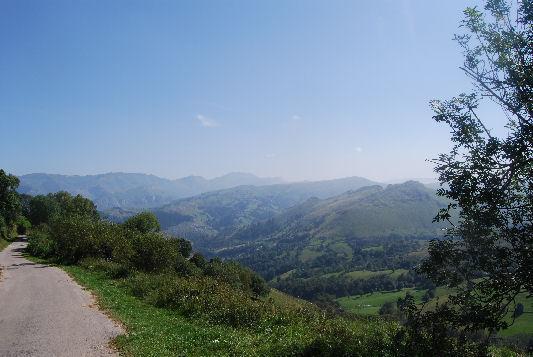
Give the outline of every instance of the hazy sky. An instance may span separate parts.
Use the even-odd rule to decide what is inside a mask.
[[[386,0],[359,1],[311,0],[111,1],[1,0],[0,11],[0,166],[18,175],[33,172],[88,174],[116,171],[153,173],[170,179],[192,174],[210,177],[238,170],[265,176],[280,176],[290,180],[329,178],[356,175],[381,180],[433,176],[431,164],[425,161],[450,147],[448,129],[434,123],[427,102],[433,98],[447,98],[470,89],[469,83],[458,68],[462,60],[459,48],[452,38],[457,31],[462,10],[474,1]]]

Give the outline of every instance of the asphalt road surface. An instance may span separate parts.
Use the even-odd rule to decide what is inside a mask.
[[[117,355],[109,346],[110,340],[124,331],[97,308],[93,297],[76,283],[61,269],[31,262],[21,256],[26,242],[15,242],[0,253],[0,356],[110,356]]]

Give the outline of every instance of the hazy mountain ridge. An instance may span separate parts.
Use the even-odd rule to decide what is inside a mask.
[[[243,185],[265,185],[283,182],[280,178],[262,178],[246,173],[232,173],[209,180],[199,176],[190,176],[174,180],[165,179],[152,175],[136,173],[111,173],[83,176],[36,173],[20,176],[20,182],[19,192],[34,195],[61,191],[65,191],[75,194],[80,194],[94,201],[100,211],[116,207],[127,209],[158,207],[180,198],[188,197],[200,194],[204,192],[223,189]]]
[[[439,209],[445,206],[445,202],[435,195],[435,191],[429,189],[417,182],[410,181],[402,184],[389,185],[385,189],[378,185],[365,187],[355,191],[349,191],[337,196],[326,199],[311,199],[299,205],[293,207],[267,221],[257,223],[242,229],[235,233],[231,238],[243,241],[274,241],[278,239],[287,239],[296,234],[317,240],[340,239],[359,239],[394,237],[432,237],[440,235],[442,226],[431,221]]]
[[[312,277],[319,277],[325,274],[347,272],[357,270],[410,269],[424,252],[428,240],[442,236],[444,225],[431,222],[439,209],[446,206],[446,202],[441,198],[436,196],[436,192],[417,182],[410,181],[402,184],[389,185],[384,188],[380,186],[369,186],[326,199],[312,198],[262,222],[258,222],[242,228],[228,236],[218,238],[222,244],[212,246],[213,252],[226,258],[237,259],[269,279],[290,282],[284,279],[291,273],[290,284]],[[284,288],[284,283],[278,286]]]
[[[209,192],[196,196],[179,200],[167,205],[153,210],[162,223],[163,229],[191,240],[202,247],[220,243],[219,237],[227,237],[237,230],[250,224],[268,219],[283,212],[289,208],[305,201],[312,197],[318,197],[325,198],[337,195],[350,190],[355,190],[370,185],[375,185],[375,182],[358,177],[340,179],[324,181],[269,185],[265,186],[241,186],[224,190]]]

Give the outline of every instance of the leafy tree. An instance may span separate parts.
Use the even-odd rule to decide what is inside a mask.
[[[24,217],[29,218],[30,210],[30,203],[33,197],[33,196],[26,194],[19,194],[20,201],[21,205],[21,213]]]
[[[61,214],[67,216],[75,216],[87,218],[91,220],[96,221],[100,218],[95,205],[91,200],[80,195],[74,196],[67,192],[61,191],[56,193],[48,195],[51,197],[58,203],[61,208]]]
[[[19,216],[17,219],[16,223],[17,229],[17,233],[21,235],[25,235],[31,227],[31,223],[30,222],[27,218],[23,216]]]
[[[124,227],[144,233],[154,233],[159,232],[161,228],[159,222],[157,218],[153,213],[149,212],[142,212],[138,214],[127,219],[123,224]]]
[[[46,195],[38,195],[31,198],[28,205],[28,216],[31,222],[35,226],[45,223],[50,224],[55,220],[61,217],[73,217],[71,216],[83,217],[95,221],[99,219],[99,216],[96,207],[92,201],[80,195],[73,196],[67,192],[60,191],[56,193]]]
[[[50,224],[52,220],[60,216],[61,208],[58,202],[54,199],[52,195],[38,195],[33,197],[32,197],[29,203],[28,217],[31,222],[34,226],[45,223],[46,224]]]
[[[396,302],[386,302],[380,307],[379,312],[380,315],[392,315],[396,313]]]
[[[509,326],[505,318],[514,308],[515,298],[521,291],[533,296],[533,28],[533,0],[522,0],[512,5],[503,0],[487,0],[483,10],[467,7],[462,25],[466,32],[454,37],[464,51],[465,61],[461,68],[475,86],[473,93],[460,95],[450,100],[431,102],[435,120],[450,127],[453,146],[449,153],[440,155],[434,162],[442,187],[438,194],[454,202],[439,212],[436,221],[450,221],[447,239],[431,242],[429,257],[419,269],[437,284],[443,284],[455,289],[456,293],[450,297],[449,303],[430,312],[410,314],[419,318],[415,328],[430,333],[438,330],[443,340],[450,337],[449,331],[464,337],[469,330],[487,330],[491,333]],[[500,107],[505,129],[500,135],[488,129],[479,114],[479,106],[482,99],[489,99]],[[452,219],[454,213],[458,216],[457,222]]]
[[[0,229],[2,232],[3,238],[7,238],[8,234],[16,222],[21,210],[21,206],[19,196],[16,190],[19,184],[19,179],[15,176],[7,173],[2,169],[0,169],[0,217],[3,217],[0,221]]]
[[[202,269],[204,269],[208,263],[206,259],[199,253],[194,253],[190,259],[190,262],[194,264],[198,267]]]

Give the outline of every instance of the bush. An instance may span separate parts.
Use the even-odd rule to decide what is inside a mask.
[[[131,272],[128,266],[126,265],[111,261],[100,258],[86,258],[80,261],[79,265],[89,270],[102,272],[110,278],[114,279],[118,279],[125,278],[129,276]]]
[[[133,262],[135,267],[146,272],[160,272],[173,270],[179,254],[175,244],[168,240],[158,233],[150,233],[142,234],[138,232],[133,232],[131,231],[128,233],[132,235],[133,246],[135,251]]]
[[[321,321],[310,326],[312,339],[306,347],[301,355],[306,356],[392,356],[394,350],[390,332],[391,326],[382,321],[375,324],[369,323],[363,324],[338,318],[326,318]]]
[[[37,228],[33,230],[29,236],[28,240],[27,251],[32,255],[37,257],[46,258],[50,258],[54,256],[56,252],[56,246],[55,242],[51,237],[50,232],[47,226],[42,225]]]
[[[190,259],[189,261],[194,264],[199,268],[204,270],[208,263],[206,259],[199,253],[194,253]]]
[[[28,217],[33,225],[36,226],[42,224],[50,224],[52,221],[61,216],[61,208],[58,202],[54,199],[52,195],[38,195],[31,198],[29,202],[29,213]]]
[[[271,312],[266,302],[252,299],[245,293],[234,289],[228,284],[220,282],[208,277],[178,277],[174,274],[163,274],[157,275],[140,273],[127,280],[132,293],[136,296],[144,299],[155,306],[175,309],[190,317],[204,317],[212,322],[237,327],[252,327],[257,326],[267,318],[271,316]]]
[[[69,264],[74,264],[78,262],[83,258],[97,256],[98,250],[98,236],[95,235],[97,222],[81,217],[74,216],[55,221],[52,226],[52,238],[56,244],[56,256],[61,262]]]
[[[17,233],[20,235],[26,235],[31,227],[31,223],[29,221],[26,217],[20,216],[17,220],[16,224],[17,226]]]
[[[51,225],[55,220],[62,219],[66,217],[82,217],[88,220],[98,221],[99,217],[96,207],[92,201],[79,195],[73,196],[67,192],[60,192],[46,195],[38,195],[31,198],[28,204],[28,216],[31,222],[35,226],[44,223]]]
[[[176,259],[174,267],[176,272],[181,276],[197,276],[202,274],[202,270],[196,266],[196,265],[191,262],[187,260],[182,256],[178,255]]]
[[[153,213],[149,212],[143,212],[138,214],[127,219],[123,224],[125,228],[137,231],[141,233],[155,233],[160,231],[160,226],[159,222],[157,218]]]
[[[129,267],[132,265],[132,262],[135,252],[133,245],[133,241],[130,234],[119,225],[108,222],[102,221],[93,226],[95,230],[94,235],[96,238],[97,252],[96,256]]]
[[[10,236],[9,231],[10,231],[3,217],[0,214],[0,239],[4,239],[5,240],[9,239]]]
[[[269,289],[265,281],[253,271],[233,261],[222,261],[218,258],[213,259],[205,266],[204,271],[205,275],[212,277],[219,281],[225,282],[233,287],[255,295],[265,295],[268,293]]]
[[[184,257],[185,258],[189,258],[191,254],[192,250],[192,245],[190,241],[180,238],[171,237],[170,236],[169,241],[176,246],[176,248],[180,255]]]
[[[379,312],[380,315],[393,315],[397,313],[397,309],[396,302],[386,302],[380,307]]]

